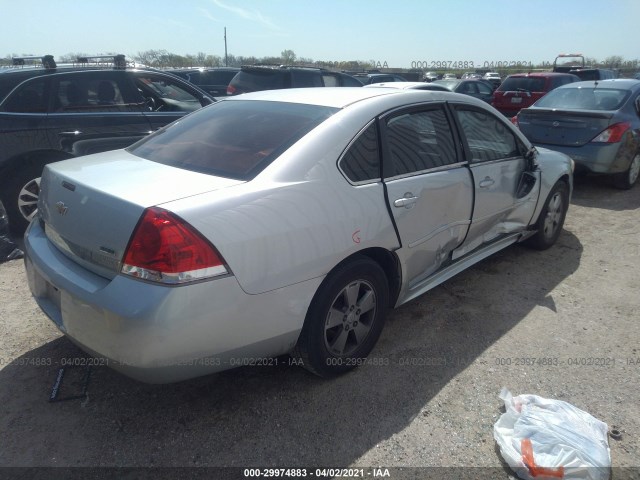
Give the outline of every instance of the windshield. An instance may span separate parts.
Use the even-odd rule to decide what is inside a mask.
[[[298,140],[338,110],[333,108],[311,105],[264,101],[221,101],[206,108],[199,110],[129,147],[128,151],[137,156],[159,163],[198,172],[230,178],[247,180],[252,178]]]
[[[619,110],[628,97],[630,92],[627,90],[579,87],[581,88],[570,87],[566,88],[555,89],[539,100],[535,103],[535,107],[559,109],[580,110]]]
[[[535,77],[507,77],[498,89],[500,91],[514,91],[537,92],[545,92],[545,78]]]

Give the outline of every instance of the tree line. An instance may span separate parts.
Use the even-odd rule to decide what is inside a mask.
[[[216,55],[199,52],[195,54],[186,54],[182,55],[164,50],[146,50],[127,57],[128,59],[147,66],[157,68],[217,67],[229,66],[238,67],[242,65],[261,64],[267,64],[304,65],[352,71],[364,71],[374,69],[380,63],[373,60],[325,61],[302,57],[298,57],[293,50],[282,50],[279,56],[255,57],[256,56]],[[586,64],[596,67],[605,68],[615,68],[625,71],[635,71],[640,69],[640,60],[625,60],[622,56],[612,55],[601,61],[592,57],[585,57]],[[85,57],[91,55],[83,52],[71,52],[55,59],[57,63],[74,63],[78,57]],[[0,59],[0,65],[12,65],[12,57],[33,56],[26,54],[9,54],[4,59]],[[548,68],[550,60],[533,66],[533,68],[543,69]],[[115,52],[107,52],[99,55],[115,55]]]

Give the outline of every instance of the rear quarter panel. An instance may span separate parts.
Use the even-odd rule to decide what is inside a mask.
[[[360,115],[335,115],[293,146],[253,180],[242,185],[173,202],[162,206],[177,213],[209,238],[225,259],[244,290],[251,294],[257,294],[325,275],[346,257],[369,247],[380,247],[391,250],[399,247],[397,237],[386,206],[383,184],[379,181],[357,186],[350,184],[340,172],[337,166],[338,159],[347,146],[374,115],[365,111]]]

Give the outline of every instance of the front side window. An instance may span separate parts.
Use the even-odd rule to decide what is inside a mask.
[[[339,163],[340,168],[350,181],[355,183],[373,180],[380,178],[380,158],[379,154],[377,126],[374,122],[362,132],[348,149],[342,158]]]
[[[519,144],[514,135],[506,124],[488,112],[459,106],[456,110],[457,117],[467,142],[471,162],[491,161],[520,156]]]
[[[194,111],[202,106],[199,99],[186,87],[180,83],[164,76],[149,74],[145,74],[136,75],[135,80],[135,86],[146,102],[149,110],[156,111],[166,111],[189,112]]]
[[[313,105],[263,101],[228,101],[218,102],[205,109],[201,109],[177,122],[166,127],[140,141],[129,148],[130,153],[155,162],[188,170],[235,179],[250,180],[287,149],[318,125],[335,113],[338,109]]]
[[[456,150],[449,122],[443,109],[438,108],[422,111],[416,111],[392,117],[386,121],[386,139],[389,161],[385,167],[385,177],[391,177],[415,173],[452,164],[457,162]]]

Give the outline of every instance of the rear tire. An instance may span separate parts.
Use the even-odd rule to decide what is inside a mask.
[[[526,242],[529,247],[539,250],[545,250],[554,245],[561,233],[569,203],[569,189],[567,185],[564,181],[560,180],[554,185],[549,194],[535,226],[537,231],[535,235],[529,238]]]
[[[625,172],[614,174],[613,179],[613,183],[616,188],[626,190],[630,189],[634,186],[637,181],[640,174],[640,151],[634,157],[630,164],[629,168]]]
[[[291,355],[298,360],[307,370],[321,377],[331,377],[348,371],[361,364],[374,347],[382,331],[388,306],[389,292],[388,282],[385,273],[377,263],[366,257],[358,257],[335,270],[324,280],[311,303],[297,344]]]

